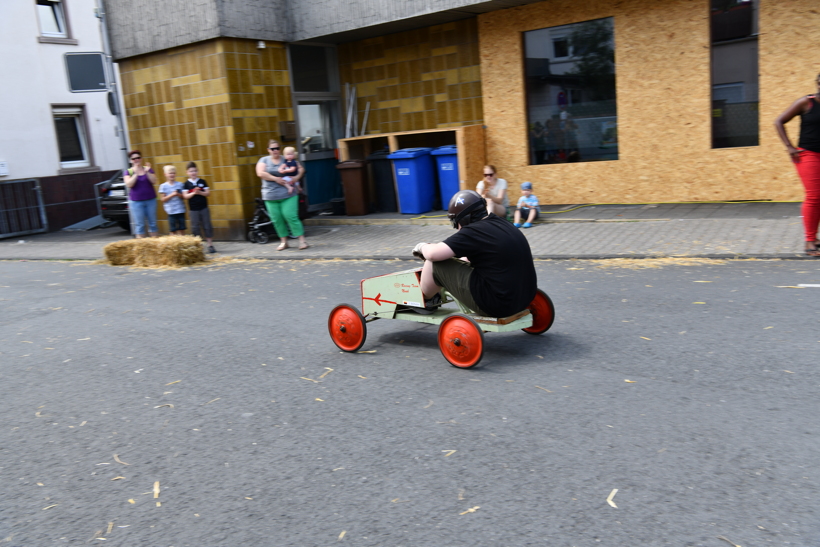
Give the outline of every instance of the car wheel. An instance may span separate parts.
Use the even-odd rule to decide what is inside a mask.
[[[131,226],[130,222],[126,221],[117,221],[117,223],[122,229],[130,232],[131,230]]]

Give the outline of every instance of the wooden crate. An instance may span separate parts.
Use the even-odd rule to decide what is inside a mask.
[[[458,150],[459,185],[461,189],[475,189],[475,185],[483,178],[483,169],[485,161],[484,125],[471,125],[469,126],[366,135],[337,140],[341,162],[353,159],[364,159],[375,151],[387,146],[391,153],[403,148],[418,147],[434,147],[455,144]]]

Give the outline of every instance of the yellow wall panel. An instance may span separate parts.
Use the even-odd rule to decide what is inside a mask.
[[[468,117],[449,120],[440,119],[434,96],[443,92],[435,82],[449,77],[451,84],[473,83],[480,89],[481,71],[478,60],[477,19],[468,19],[445,25],[438,25],[340,45],[338,49],[340,75],[342,84],[349,83],[356,87],[361,116],[367,102],[371,105],[368,133],[373,134],[389,131],[437,128],[451,123],[464,125],[482,123],[482,111],[471,108],[457,110],[466,113]],[[461,50],[468,53],[463,58],[473,60],[462,62],[458,59]]]

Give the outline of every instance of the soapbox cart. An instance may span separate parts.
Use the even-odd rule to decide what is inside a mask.
[[[506,332],[520,329],[529,334],[542,334],[552,326],[555,315],[554,305],[548,295],[539,289],[527,308],[509,317],[497,318],[477,315],[467,308],[446,291],[442,289],[442,304],[455,302],[459,309],[440,306],[422,315],[411,308],[424,308],[424,299],[420,286],[421,267],[361,280],[362,312],[350,304],[340,304],[329,313],[328,328],[331,339],[344,352],[357,352],[364,345],[367,333],[367,324],[379,319],[398,319],[438,325],[438,343],[442,354],[449,363],[458,368],[472,368],[480,362],[484,349],[484,332]]]

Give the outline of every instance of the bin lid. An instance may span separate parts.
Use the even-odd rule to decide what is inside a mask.
[[[434,149],[429,153],[432,155],[457,155],[457,145],[446,145]]]
[[[429,155],[432,148],[423,147],[419,148],[408,148],[399,150],[389,155],[387,159],[409,159],[418,157],[426,155]]]
[[[356,159],[354,160],[350,160],[338,163],[336,166],[337,169],[358,169],[363,167],[367,164],[366,160]]]
[[[366,159],[369,160],[387,160],[390,153],[388,149],[382,149],[376,151],[369,155]]]

